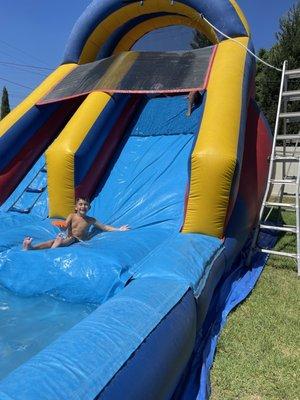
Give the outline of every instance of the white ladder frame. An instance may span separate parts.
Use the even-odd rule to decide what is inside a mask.
[[[279,96],[274,133],[268,176],[267,185],[260,210],[258,222],[255,229],[250,248],[246,262],[246,266],[250,266],[253,253],[257,248],[257,242],[268,198],[271,192],[271,188],[274,184],[272,177],[274,167],[277,139],[279,126],[281,115],[281,109],[282,105],[283,93],[287,91],[288,74],[286,74],[287,68],[287,61],[285,61],[283,65],[282,73]],[[300,173],[300,159],[298,159],[297,174],[295,183],[296,187],[295,193],[296,199],[295,205],[296,221],[296,228],[283,227],[283,228],[274,226],[273,229],[279,231],[285,231],[297,234],[296,235],[297,241],[297,254],[265,249],[259,249],[261,252],[271,254],[279,255],[293,258],[297,260],[297,265],[298,275],[300,275],[300,232],[299,209],[299,195]],[[282,203],[282,201],[284,190],[284,186],[286,182],[282,182],[279,197],[280,198],[279,202]],[[286,179],[286,172],[285,167],[287,161],[283,161],[282,171],[283,177],[283,181]],[[287,123],[285,118],[283,122],[284,126],[284,131],[282,136],[286,136],[286,127]],[[283,157],[286,157],[286,144],[284,140],[283,145]],[[284,111],[286,114],[287,103],[288,99],[284,99]],[[294,154],[298,144],[298,140],[295,144]]]

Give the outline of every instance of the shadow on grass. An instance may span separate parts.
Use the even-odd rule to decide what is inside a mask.
[[[296,253],[297,244],[296,239],[296,235],[292,233],[282,232],[277,232],[278,238],[276,245],[273,250],[280,251],[290,253]],[[296,225],[295,211],[282,211],[278,209],[273,209],[267,219],[271,223],[277,226],[290,225]],[[296,270],[296,260],[288,257],[279,256],[271,255],[268,261],[268,265],[280,269]],[[265,217],[268,215],[266,213]]]

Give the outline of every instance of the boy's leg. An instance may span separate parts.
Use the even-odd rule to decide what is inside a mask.
[[[53,242],[51,248],[64,247],[66,247],[76,242],[76,239],[73,237],[62,238],[59,234]]]
[[[26,237],[23,242],[23,249],[26,250],[37,250],[48,249],[52,247],[54,240],[50,240],[45,242],[40,243],[36,245],[32,245],[32,241],[33,239],[29,237]]]
[[[76,238],[72,237],[65,238],[65,239],[60,236],[58,236],[54,239],[34,245],[32,245],[32,238],[30,237],[26,237],[23,242],[23,249],[26,250],[38,250],[54,248],[61,247],[66,247],[76,242]]]

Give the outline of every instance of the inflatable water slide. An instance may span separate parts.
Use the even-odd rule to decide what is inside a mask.
[[[148,0],[142,1],[94,0],[73,27],[61,65],[0,123],[0,311],[5,328],[1,327],[0,399],[59,399],[197,399],[202,382],[197,373],[197,356],[207,318],[211,318],[210,307],[223,281],[235,267],[255,223],[265,188],[272,139],[267,123],[254,100],[255,61],[244,48],[252,48],[249,28],[243,14],[235,0]],[[74,210],[75,199],[81,196],[91,198],[90,215],[112,226],[130,225],[131,230],[124,232],[99,232],[93,227],[90,240],[65,247],[40,251],[21,251],[24,236],[32,236],[35,243],[53,238],[60,231],[50,221],[65,218]],[[149,31],[172,25],[184,25],[203,33],[212,43],[206,48],[181,52],[137,52],[131,50],[135,43]],[[191,116],[187,116],[187,94],[198,90],[199,96]],[[35,329],[34,314],[40,316],[35,335],[43,336],[42,345],[35,347],[31,332]],[[48,308],[50,301],[58,317],[48,319],[43,309]],[[236,41],[229,40],[209,25],[206,20]],[[17,304],[20,309],[17,315],[6,316]],[[67,307],[69,311],[59,320],[61,307]],[[74,316],[67,328],[63,321]],[[22,328],[12,325],[21,321]]]

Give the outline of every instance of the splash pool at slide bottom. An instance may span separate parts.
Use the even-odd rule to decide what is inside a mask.
[[[1,286],[0,289],[0,380],[6,377],[9,373],[41,350],[93,311],[97,305],[85,304],[73,304],[57,300],[48,296],[42,296],[25,298],[15,295]]]

